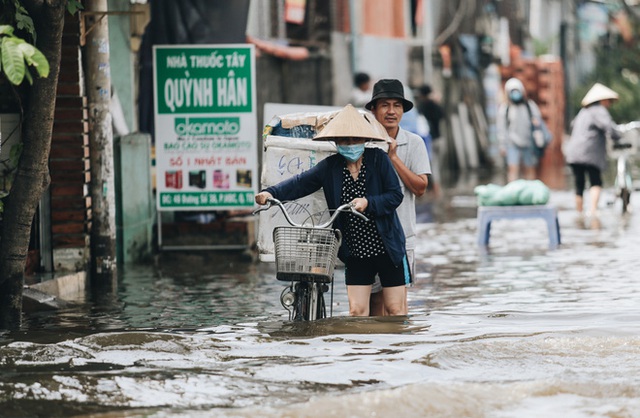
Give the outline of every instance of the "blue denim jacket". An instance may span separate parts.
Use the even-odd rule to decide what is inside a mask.
[[[402,203],[403,195],[397,175],[387,154],[378,148],[365,148],[364,161],[367,168],[366,173],[366,197],[368,204],[364,214],[376,223],[377,230],[382,238],[386,250],[395,266],[401,265],[405,254],[405,236],[395,209]],[[285,201],[298,199],[308,195],[322,188],[329,209],[334,210],[340,205],[342,189],[344,160],[342,156],[336,154],[326,158],[310,169],[278,184],[264,189],[278,199]],[[344,239],[338,254],[340,259],[344,261],[349,255],[348,247]],[[343,220],[343,214],[336,219],[334,224],[335,228],[342,230]]]

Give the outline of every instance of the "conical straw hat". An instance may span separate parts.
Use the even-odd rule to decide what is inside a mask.
[[[618,93],[603,85],[599,83],[595,83],[582,100],[581,104],[584,108],[589,105],[602,100],[613,99],[618,99],[619,97]]]
[[[383,126],[381,131],[379,127],[373,124],[379,124],[372,115],[362,114],[349,103],[333,117],[322,130],[312,140],[333,140],[337,138],[348,138],[352,137],[382,141],[386,141],[386,136],[381,132],[385,132]]]

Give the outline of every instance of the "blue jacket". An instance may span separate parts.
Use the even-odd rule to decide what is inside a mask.
[[[402,203],[403,195],[397,175],[387,154],[378,148],[365,148],[364,161],[367,168],[366,173],[366,197],[368,205],[364,213],[368,218],[376,222],[377,229],[383,241],[386,250],[395,266],[401,265],[405,254],[405,236],[395,209]],[[264,189],[277,199],[285,201],[298,199],[308,195],[322,188],[329,209],[333,210],[340,206],[342,193],[344,158],[337,153],[328,157],[310,169],[278,184]],[[349,255],[348,247],[344,239],[338,254],[340,259],[344,261]],[[333,224],[335,228],[342,230],[344,215],[340,215]]]

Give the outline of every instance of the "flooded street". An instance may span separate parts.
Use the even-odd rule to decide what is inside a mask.
[[[59,312],[29,315],[21,332],[0,335],[0,411],[2,416],[159,417],[372,417],[399,416],[458,417],[640,417],[640,198],[632,199],[633,214],[621,215],[609,189],[604,190],[599,221],[578,218],[573,209],[573,193],[553,190],[550,203],[559,209],[562,245],[551,251],[543,219],[494,221],[488,251],[476,246],[475,197],[466,191],[449,190],[439,206],[421,202],[418,248],[416,285],[409,290],[409,316],[392,318],[349,318],[343,270],[336,271],[332,318],[305,324],[290,322],[278,299],[285,284],[276,281],[273,265],[249,262],[237,256],[163,255],[157,265],[126,268],[117,294]]]

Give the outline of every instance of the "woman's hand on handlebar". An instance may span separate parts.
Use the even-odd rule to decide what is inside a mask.
[[[351,203],[352,207],[357,211],[362,213],[365,211],[368,206],[368,200],[365,198],[356,198],[351,201]]]
[[[269,199],[271,199],[274,197],[268,192],[264,191],[259,193],[255,195],[255,202],[259,205],[265,205]]]

